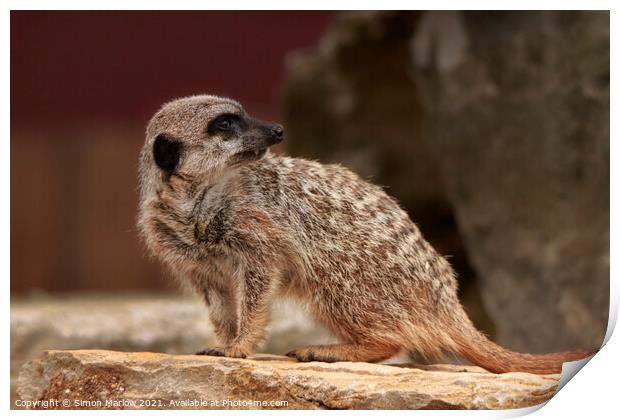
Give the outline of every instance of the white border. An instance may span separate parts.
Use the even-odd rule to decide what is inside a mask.
[[[618,20],[613,1],[535,1],[531,0],[513,1],[444,1],[439,4],[429,1],[395,1],[385,0],[381,2],[317,0],[303,4],[299,2],[270,1],[254,2],[245,1],[207,2],[186,0],[138,2],[125,0],[93,1],[86,3],[75,1],[10,1],[5,2],[8,6],[2,18],[2,30],[1,53],[5,97],[2,103],[2,130],[5,134],[5,140],[1,142],[2,176],[4,191],[10,190],[10,79],[9,72],[10,46],[9,41],[10,9],[52,9],[67,10],[71,9],[94,10],[104,9],[133,10],[163,9],[196,10],[207,8],[214,10],[227,10],[231,9],[254,10],[261,8],[272,10],[282,9],[295,10],[328,10],[339,9],[348,10],[405,9],[409,8],[443,10],[497,9],[502,10],[528,9],[593,10],[611,10],[611,68],[612,80],[617,76],[618,65],[614,47],[618,45]],[[611,291],[610,326],[605,347],[560,392],[541,409],[537,411],[529,409],[506,411],[466,412],[445,411],[435,412],[424,411],[420,412],[400,411],[376,413],[363,411],[321,413],[301,411],[294,412],[295,416],[315,419],[319,415],[353,415],[361,419],[379,416],[438,418],[498,418],[519,416],[535,411],[532,417],[543,419],[598,417],[606,418],[617,413],[617,379],[620,368],[615,356],[620,348],[618,338],[611,335],[618,314],[618,270],[613,263],[619,261],[617,247],[611,246]],[[115,417],[147,416],[151,418],[161,418],[194,416],[227,419],[231,416],[267,416],[271,418],[286,418],[291,415],[291,411],[245,412],[178,412],[172,413],[164,411],[144,413],[134,411],[116,412]],[[2,387],[2,397],[6,400],[5,409],[9,407],[10,350],[9,345],[10,305],[9,294],[7,289],[3,314],[2,312],[5,343],[1,350],[4,363],[4,381]],[[1,221],[4,233],[2,243],[2,267],[5,287],[9,290],[10,274],[10,214],[9,195],[5,193]],[[618,185],[618,172],[613,164],[618,161],[617,147],[611,142],[611,185]],[[46,418],[83,418],[84,412],[45,412]],[[611,82],[611,116],[617,115],[617,86]],[[21,418],[39,417],[39,412],[11,410],[10,415]],[[615,214],[618,207],[618,194],[611,189],[611,215]],[[619,225],[611,220],[611,238],[620,238]],[[112,416],[111,411],[98,411],[87,414],[96,418]],[[617,122],[611,117],[611,139],[617,134]]]

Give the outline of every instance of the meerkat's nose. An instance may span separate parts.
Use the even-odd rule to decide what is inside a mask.
[[[279,143],[279,142],[283,141],[284,137],[284,130],[282,126],[278,124],[275,124],[271,129],[272,136],[273,136],[275,140]]]

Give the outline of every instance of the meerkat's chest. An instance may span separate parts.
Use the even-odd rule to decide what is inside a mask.
[[[214,263],[221,262],[221,257],[231,253],[226,246],[226,239],[229,235],[230,223],[227,210],[225,206],[218,205],[218,201],[212,201],[210,206],[203,195],[201,200],[179,203],[163,200],[153,200],[150,205],[145,208],[142,219],[142,229],[148,246],[153,254],[175,270],[184,271],[198,269],[206,265],[223,265]]]
[[[174,209],[171,205],[163,201],[154,200],[142,210],[139,224],[147,246],[153,255],[174,268],[184,265],[201,258],[198,253],[194,224],[192,220]]]

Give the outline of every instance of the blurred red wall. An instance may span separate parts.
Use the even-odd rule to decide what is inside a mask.
[[[136,235],[134,224],[137,202],[136,182],[137,156],[143,140],[143,129],[149,117],[162,103],[175,97],[199,93],[211,93],[238,98],[253,115],[277,120],[279,87],[285,71],[285,60],[290,51],[315,46],[323,30],[334,15],[330,12],[73,12],[13,11],[11,18],[11,291],[21,293],[37,289],[51,291],[86,289],[154,289],[168,286],[158,265],[144,257],[144,251]]]
[[[45,12],[13,11],[11,15],[11,121],[30,123],[87,120],[102,118],[141,120],[148,118],[161,103],[173,97],[203,92],[232,96],[268,114],[274,114],[277,108],[278,86],[284,72],[284,61],[288,51],[315,45],[333,12]]]

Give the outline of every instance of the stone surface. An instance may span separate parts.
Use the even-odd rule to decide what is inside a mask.
[[[609,147],[609,12],[432,12],[422,17],[411,43],[412,63],[417,70],[417,87],[426,115],[427,143],[439,161],[449,199],[453,206],[472,264],[480,278],[484,301],[496,325],[498,341],[516,350],[535,352],[556,351],[600,346],[607,326],[609,299],[609,190],[610,186]]]
[[[27,299],[11,299],[11,387],[14,400],[15,379],[20,368],[26,362],[40,356],[43,351],[50,349],[68,349],[95,348],[126,351],[150,351],[183,354],[190,354],[216,343],[208,317],[208,310],[198,297],[171,295],[98,295],[69,294],[53,297],[45,296]],[[295,347],[306,344],[325,344],[334,341],[327,331],[310,320],[301,309],[292,303],[285,302],[274,307],[272,321],[269,326],[267,340],[260,350],[277,354],[283,354]]]
[[[552,397],[558,384],[558,375],[539,376],[525,373],[491,374],[477,367],[438,365],[421,368],[360,363],[298,363],[281,356],[259,355],[251,359],[232,359],[203,356],[178,356],[150,353],[126,353],[97,350],[77,350],[73,351],[50,351],[25,365],[19,377],[19,394],[21,399],[31,401],[68,400],[69,408],[85,408],[83,401],[97,408],[113,408],[114,401],[129,408],[180,408],[210,408],[195,406],[196,402],[209,405],[216,401],[286,401],[289,408],[319,409],[324,408],[353,409],[503,409],[525,407],[540,404]],[[150,401],[147,407],[140,406],[141,401]],[[235,408],[251,408],[246,405]]]

